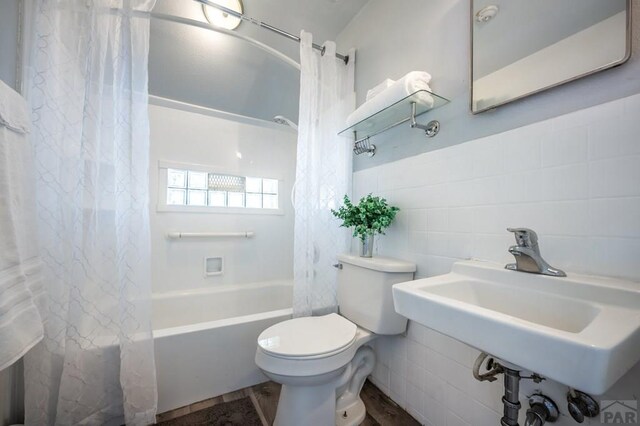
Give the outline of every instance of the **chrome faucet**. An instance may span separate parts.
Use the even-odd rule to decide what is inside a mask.
[[[511,270],[561,277],[566,277],[566,272],[552,267],[542,258],[538,244],[538,239],[537,234],[533,230],[526,228],[507,228],[508,231],[514,233],[516,241],[516,245],[510,247],[508,251],[515,257],[516,263],[507,264],[505,268]]]

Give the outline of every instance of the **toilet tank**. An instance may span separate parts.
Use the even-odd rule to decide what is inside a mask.
[[[340,314],[356,324],[374,333],[385,335],[401,334],[406,330],[407,319],[395,312],[392,294],[392,284],[413,280],[416,264],[391,258],[379,257],[367,258],[345,254],[337,256],[341,266],[338,272],[338,288],[337,297]]]

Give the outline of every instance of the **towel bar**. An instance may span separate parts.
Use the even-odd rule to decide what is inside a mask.
[[[169,232],[166,236],[170,239],[195,238],[225,238],[232,237],[247,238],[251,238],[255,235],[253,231],[246,231],[242,232],[226,232],[228,233],[220,232]]]

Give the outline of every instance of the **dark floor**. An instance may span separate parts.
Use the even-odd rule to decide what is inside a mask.
[[[273,382],[266,382],[252,387],[218,397],[203,401],[158,415],[158,425],[167,426],[185,426],[189,425],[212,426],[247,426],[252,425],[271,426],[274,420],[280,391],[280,385]],[[367,409],[367,415],[361,426],[412,426],[420,424],[367,380],[361,393],[361,397]]]

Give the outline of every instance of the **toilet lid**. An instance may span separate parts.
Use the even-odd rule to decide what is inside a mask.
[[[296,318],[279,323],[264,330],[258,338],[258,343],[262,350],[275,356],[284,357],[311,357],[338,351],[350,345],[355,339],[357,327],[350,321],[334,313],[333,313],[325,316]]]

